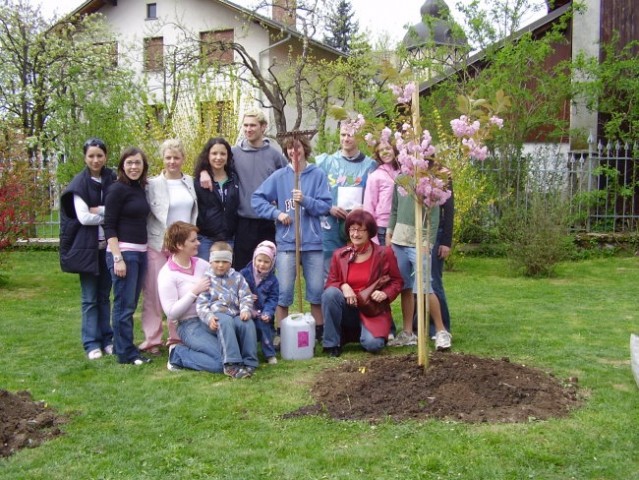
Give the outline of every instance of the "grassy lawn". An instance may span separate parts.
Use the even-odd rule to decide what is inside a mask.
[[[453,347],[456,351],[511,360],[553,372],[559,378],[578,377],[582,394],[587,397],[584,406],[565,419],[523,424],[467,424],[439,421],[371,424],[360,422],[341,422],[312,417],[283,420],[279,416],[311,402],[309,388],[317,372],[340,362],[365,356],[354,347],[337,360],[319,356],[309,361],[285,362],[259,369],[253,379],[234,382],[220,375],[166,371],[166,356],[145,367],[119,366],[112,357],[90,362],[85,359],[80,343],[79,286],[77,275],[61,274],[55,252],[17,252],[11,254],[12,271],[8,283],[0,288],[0,360],[0,389],[31,391],[35,400],[43,400],[69,418],[64,435],[37,448],[24,450],[0,462],[0,478],[15,479],[356,479],[639,479],[639,394],[629,366],[629,334],[639,330],[638,311],[639,259],[614,257],[561,265],[556,278],[545,280],[522,279],[510,275],[503,260],[466,259],[444,276],[453,318]],[[388,355],[409,352],[409,348],[384,352]]]

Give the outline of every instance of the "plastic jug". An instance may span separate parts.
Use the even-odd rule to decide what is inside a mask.
[[[315,342],[315,321],[311,314],[307,313],[298,313],[289,315],[280,322],[280,352],[282,359],[289,360],[303,360],[313,358]]]

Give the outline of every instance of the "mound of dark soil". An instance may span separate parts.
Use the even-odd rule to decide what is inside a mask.
[[[5,390],[0,390],[0,438],[2,442],[0,446],[0,457],[6,457],[14,453],[20,448],[35,447],[47,440],[62,434],[58,426],[65,421],[64,417],[59,416],[42,402],[33,402],[30,392],[22,391],[14,394]]]
[[[507,358],[496,360],[461,354],[436,352],[431,354],[427,372],[417,365],[417,355],[388,355],[369,357],[360,361],[350,361],[320,374],[310,392],[317,403],[285,415],[286,418],[308,415],[327,415],[335,419],[378,421],[384,419],[398,420],[436,418],[467,422],[524,422],[565,416],[580,404],[577,394],[576,378],[563,382],[542,371],[511,363]]]

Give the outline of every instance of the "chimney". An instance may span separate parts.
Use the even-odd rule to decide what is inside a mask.
[[[273,0],[272,7],[272,19],[292,29],[296,29],[296,0]]]

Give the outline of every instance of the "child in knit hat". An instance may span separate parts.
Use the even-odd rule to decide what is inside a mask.
[[[277,251],[275,244],[269,241],[263,241],[255,248],[252,262],[239,272],[245,277],[253,295],[254,307],[252,313],[257,332],[257,337],[261,344],[262,352],[268,363],[273,364],[277,363],[275,348],[273,344],[275,333],[274,317],[279,295],[279,283],[274,273],[275,259]]]

